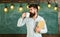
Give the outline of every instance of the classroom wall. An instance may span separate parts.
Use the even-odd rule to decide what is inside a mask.
[[[26,3],[22,3],[23,9],[22,11],[18,11],[18,9],[21,4],[17,3],[14,3],[14,7],[15,5],[14,10],[11,10],[10,7],[10,3],[5,3],[7,4],[2,3],[1,5],[0,3],[0,11],[1,9],[0,14],[0,20],[1,18],[0,25],[0,34],[26,34],[27,33],[26,26],[25,25],[21,27],[17,27],[17,22],[18,20],[21,16],[23,12],[28,12],[30,10],[26,8],[27,6],[27,4]],[[50,4],[52,5],[51,8],[48,8],[47,5],[49,4],[45,3],[40,3],[40,9],[38,11],[38,15],[42,16],[44,19],[45,19],[48,31],[47,34],[58,34],[58,10],[55,11],[54,8],[55,3],[54,5],[54,3]],[[5,6],[6,4],[8,8],[8,12],[4,12],[3,10]]]

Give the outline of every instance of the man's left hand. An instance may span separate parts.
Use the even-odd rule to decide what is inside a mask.
[[[40,32],[40,28],[37,26],[35,30],[38,34]]]

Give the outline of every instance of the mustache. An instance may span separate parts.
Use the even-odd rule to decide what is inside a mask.
[[[33,13],[30,12],[30,16],[28,17],[32,18],[35,14],[35,12]]]

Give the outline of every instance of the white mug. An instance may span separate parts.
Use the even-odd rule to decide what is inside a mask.
[[[26,12],[26,17],[29,17],[30,13],[28,12]]]

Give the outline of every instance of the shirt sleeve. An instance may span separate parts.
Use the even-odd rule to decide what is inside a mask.
[[[26,17],[25,19],[21,18],[20,17],[17,23],[17,27],[21,27],[21,26],[25,25],[26,21]]]
[[[40,28],[40,33],[43,33],[41,34],[46,33],[47,33],[47,28],[45,20],[41,17],[40,21],[43,21],[44,23],[43,27],[45,28],[41,29]]]

